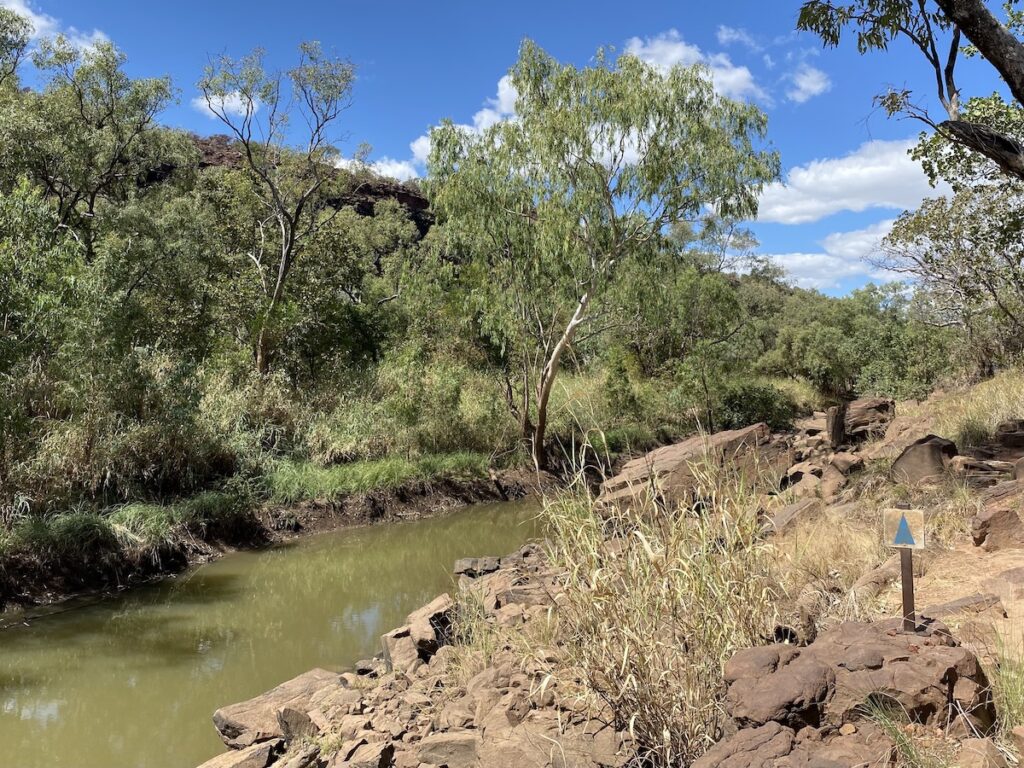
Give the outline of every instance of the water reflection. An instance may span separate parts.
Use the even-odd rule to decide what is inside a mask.
[[[505,504],[477,506],[442,518],[324,534],[264,552],[233,554],[182,577],[130,593],[118,599],[61,613],[0,632],[0,764],[15,768],[188,768],[221,751],[209,718],[217,706],[254,695],[312,667],[341,668],[376,650],[380,634],[401,622],[406,613],[451,586],[450,566],[460,556],[506,553],[538,533],[532,507]]]

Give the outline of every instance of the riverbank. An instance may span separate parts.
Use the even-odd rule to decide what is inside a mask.
[[[75,596],[118,592],[179,572],[233,550],[258,548],[298,536],[345,527],[432,516],[472,503],[518,499],[550,487],[558,481],[523,470],[504,470],[482,473],[444,471],[434,476],[397,477],[365,490],[324,495],[313,493],[287,501],[273,493],[267,501],[253,501],[231,493],[209,492],[169,505],[129,504],[106,513],[82,511],[45,518],[31,517],[12,527],[0,544],[0,608],[8,610],[55,603]]]
[[[623,478],[609,478],[600,499],[567,494],[546,505],[547,547],[528,546],[509,557],[459,561],[460,590],[434,598],[381,638],[381,654],[340,674],[314,670],[251,700],[219,709],[213,720],[230,751],[202,767],[352,768],[507,765],[612,768],[634,764],[780,768],[792,765],[1004,766],[1018,762],[1024,741],[1024,645],[1018,631],[1024,608],[1020,587],[1024,564],[1024,420],[1000,421],[961,453],[954,442],[932,433],[974,411],[955,399],[938,397],[898,410],[887,400],[869,399],[800,423],[795,434],[770,434],[764,425],[710,435],[697,456],[691,440],[661,449],[623,467]],[[928,549],[915,557],[920,598],[917,633],[900,632],[898,561],[879,539],[879,511],[899,502],[926,510]],[[984,386],[966,400],[979,405],[992,389]]]

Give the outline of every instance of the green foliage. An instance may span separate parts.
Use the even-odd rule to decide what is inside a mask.
[[[455,283],[484,337],[500,348],[510,392],[509,403],[520,421],[538,467],[546,462],[544,442],[550,395],[567,349],[581,336],[599,335],[601,324],[620,316],[614,289],[636,275],[631,266],[646,255],[667,225],[698,216],[708,207],[725,219],[752,215],[761,185],[777,176],[778,157],[755,147],[767,128],[764,115],[753,106],[718,97],[703,69],[678,67],[665,74],[629,55],[613,61],[600,52],[594,66],[581,69],[561,64],[527,40],[510,74],[517,96],[515,121],[499,122],[477,135],[448,122],[432,132],[429,193],[444,221],[444,250],[463,258]]]
[[[763,147],[767,119],[755,107],[719,97],[703,68],[652,69],[635,58],[602,52],[587,68],[563,65],[527,41],[511,73],[518,117],[473,134],[447,123],[432,133],[430,211],[420,211],[419,188],[377,179],[358,157],[341,169],[335,131],[355,85],[353,65],[304,44],[294,68],[269,72],[259,52],[242,59],[215,58],[200,87],[231,137],[203,146],[224,162],[201,169],[195,138],[159,125],[160,113],[177,95],[169,79],[130,76],[124,55],[107,42],[82,50],[61,39],[41,41],[33,52],[40,85],[21,89],[16,68],[28,51],[26,24],[0,8],[0,541],[15,557],[94,562],[97,568],[179,554],[190,538],[214,538],[238,526],[254,503],[320,499],[450,476],[482,477],[487,467],[562,456],[603,462],[713,426],[788,419],[791,392],[808,409],[820,398],[864,392],[921,395],[946,369],[961,329],[933,330],[940,295],[929,285],[910,302],[896,289],[871,289],[840,300],[790,287],[779,270],[752,255],[756,242],[739,223],[754,214],[759,188],[778,174],[778,157]],[[1006,338],[990,312],[969,333]],[[1007,197],[992,204],[1015,211]]]
[[[331,502],[350,494],[393,489],[414,481],[424,481],[449,477],[485,477],[490,458],[486,455],[462,452],[453,454],[426,455],[415,460],[409,460],[396,457],[324,467],[301,461],[284,461],[267,476],[267,485],[272,500],[283,503],[305,501]]]
[[[720,405],[716,414],[716,426],[728,429],[734,429],[765,421],[773,430],[782,430],[790,427],[797,410],[796,404],[786,393],[769,384],[750,382],[729,383],[722,391],[720,397]]]

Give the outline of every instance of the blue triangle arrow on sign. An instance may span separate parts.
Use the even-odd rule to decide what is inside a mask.
[[[902,515],[893,543],[894,545],[903,546],[915,546],[915,540],[912,535],[905,515]]]

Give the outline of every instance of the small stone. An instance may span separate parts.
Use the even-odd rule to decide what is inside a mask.
[[[854,724],[850,723],[844,723],[839,729],[840,735],[845,736],[849,736],[854,734],[857,732],[857,728]]]

